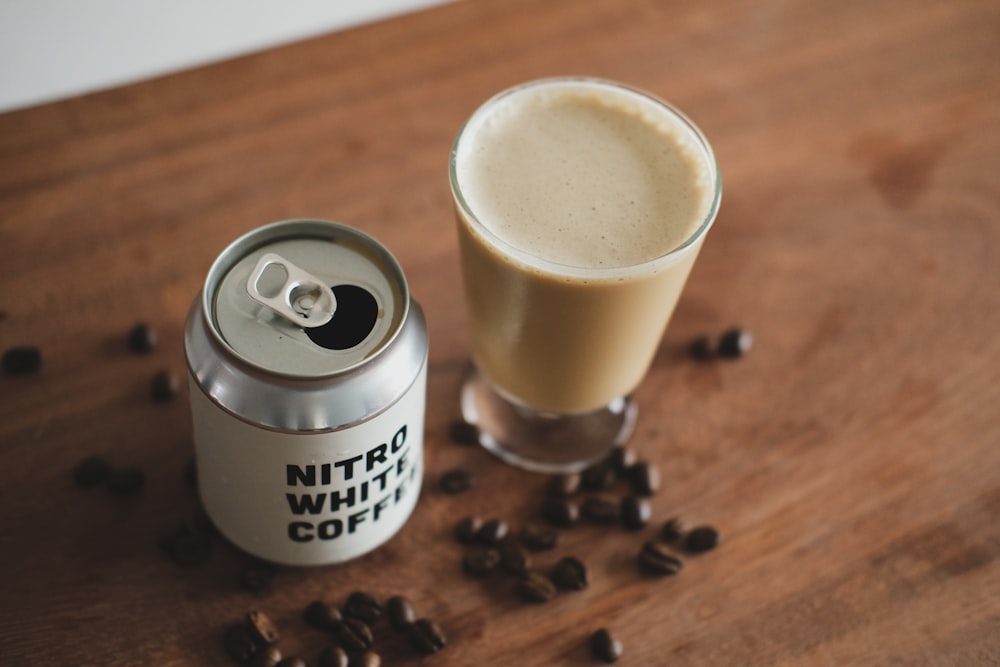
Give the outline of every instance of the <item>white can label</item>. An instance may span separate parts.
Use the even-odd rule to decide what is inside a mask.
[[[423,473],[423,439],[426,387],[426,362],[413,384],[398,401],[382,413],[358,425],[333,432],[317,434],[282,433],[259,428],[238,419],[212,402],[192,380],[190,389],[199,492],[205,511],[223,535],[241,549],[266,560],[291,565],[318,565],[345,561],[374,549],[394,535],[410,515],[419,497]]]

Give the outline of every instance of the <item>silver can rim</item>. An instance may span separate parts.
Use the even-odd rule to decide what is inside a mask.
[[[205,323],[217,343],[229,354],[241,362],[270,375],[298,379],[318,380],[350,373],[368,364],[392,345],[398,337],[409,317],[411,298],[409,285],[398,261],[392,253],[374,237],[342,223],[316,218],[293,218],[270,223],[246,232],[224,248],[213,262],[206,276],[201,294],[201,308]],[[222,279],[240,258],[260,247],[280,239],[298,237],[329,238],[331,232],[350,237],[376,252],[391,270],[401,289],[399,325],[373,352],[355,363],[323,375],[303,376],[271,369],[238,352],[221,336],[213,311],[212,304]]]

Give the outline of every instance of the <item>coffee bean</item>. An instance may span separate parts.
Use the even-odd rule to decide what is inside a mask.
[[[317,659],[317,663],[318,667],[349,667],[349,656],[340,646],[329,646],[320,653]]]
[[[483,522],[479,517],[469,516],[460,520],[456,525],[454,530],[456,538],[461,542],[465,544],[470,544],[476,541],[479,530],[482,528]]]
[[[621,521],[626,530],[633,531],[642,530],[649,523],[652,513],[651,505],[647,499],[632,495],[627,495],[621,499],[620,509]]]
[[[526,571],[530,564],[528,555],[524,548],[513,538],[506,538],[498,545],[498,549],[500,556],[500,564],[503,569],[513,574],[520,574]]]
[[[273,644],[277,642],[280,636],[277,627],[267,614],[261,611],[255,609],[247,613],[246,621],[256,639],[266,644]]]
[[[576,523],[579,517],[579,509],[576,504],[566,499],[550,497],[545,499],[543,503],[541,512],[543,517],[552,524],[561,527],[568,527]]]
[[[619,476],[624,475],[627,469],[633,465],[638,461],[638,454],[631,448],[625,445],[621,445],[614,448],[608,458],[609,463]]]
[[[474,475],[472,471],[464,468],[456,468],[444,472],[439,479],[439,485],[442,491],[449,494],[458,494],[467,491],[472,485]]]
[[[180,389],[180,382],[176,375],[169,371],[163,370],[154,375],[151,381],[150,388],[152,399],[157,402],[170,402],[176,398]]]
[[[182,471],[182,475],[185,483],[192,487],[197,487],[197,470],[196,463],[193,459],[184,464]]]
[[[427,619],[419,619],[410,626],[409,633],[412,644],[420,651],[427,654],[437,653],[445,647],[447,643],[446,637],[442,629],[435,623]]]
[[[350,594],[346,602],[344,611],[346,616],[352,617],[363,621],[370,625],[375,623],[382,615],[383,611],[383,607],[380,601],[367,593],[358,591]]]
[[[363,653],[354,655],[349,662],[350,667],[380,667],[382,663],[379,653],[369,650]]]
[[[576,591],[580,591],[587,588],[589,581],[587,569],[583,562],[574,557],[568,556],[563,558],[556,563],[552,570],[552,578],[558,587],[565,590]]]
[[[344,618],[337,607],[321,600],[315,600],[307,605],[304,612],[303,617],[306,623],[311,626],[320,630],[335,631]]]
[[[608,629],[602,628],[593,633],[591,637],[590,643],[592,651],[595,657],[607,663],[614,663],[620,658],[623,652],[623,648],[621,642],[612,635]]]
[[[74,481],[78,486],[85,487],[91,487],[106,481],[111,468],[109,461],[104,457],[95,455],[84,458],[73,468],[73,477]]]
[[[476,548],[466,554],[463,560],[463,568],[469,575],[480,577],[488,575],[496,569],[500,562],[500,555],[497,549],[486,547]]]
[[[572,472],[571,474],[559,475],[551,477],[547,485],[547,491],[548,495],[559,498],[565,498],[573,495],[579,491],[581,484],[581,475]]]
[[[282,659],[277,665],[276,667],[309,667],[306,661],[299,657],[291,656]]]
[[[123,496],[134,495],[140,491],[144,485],[145,481],[145,476],[143,470],[137,467],[122,467],[120,468],[112,468],[107,474],[106,485],[114,494]]]
[[[364,651],[371,647],[374,640],[371,630],[366,623],[358,619],[347,617],[336,626],[335,633],[337,639],[340,645],[349,652],[359,652]]]
[[[638,555],[638,562],[643,569],[651,573],[659,575],[675,575],[683,568],[683,562],[669,550],[667,546],[654,541],[649,541],[644,544]]]
[[[613,465],[609,460],[605,459],[591,465],[582,472],[581,477],[581,487],[588,490],[595,491],[601,491],[610,487],[617,479],[618,475]]]
[[[719,340],[717,351],[719,355],[724,358],[734,359],[742,357],[751,349],[753,342],[753,335],[748,331],[738,327],[733,327],[723,333]]]
[[[129,333],[128,340],[128,346],[130,350],[138,354],[147,354],[156,348],[158,341],[158,335],[155,329],[145,323],[136,323]]]
[[[581,507],[581,514],[590,521],[597,523],[612,523],[617,521],[619,517],[619,502],[609,496],[601,495],[593,495],[585,498]]]
[[[261,648],[254,654],[249,663],[251,667],[276,667],[282,660],[282,653],[278,647],[272,645]]]
[[[541,603],[549,601],[555,597],[557,593],[557,588],[551,579],[544,574],[536,570],[529,570],[520,577],[518,584],[518,589],[524,599],[530,602]]]
[[[0,365],[6,373],[17,375],[30,374],[38,371],[42,365],[42,356],[41,351],[38,347],[32,346],[21,346],[8,349],[4,353]]]
[[[684,542],[684,547],[685,551],[695,554],[707,552],[715,548],[719,542],[719,536],[718,532],[714,527],[705,525],[693,528],[685,537]]]
[[[273,565],[269,563],[254,563],[243,568],[240,572],[240,587],[247,592],[260,594],[269,592],[274,583],[274,579],[278,574],[278,569]]]
[[[256,653],[258,649],[250,630],[246,625],[242,624],[231,625],[225,630],[223,638],[225,648],[229,656],[238,662],[245,663]]]
[[[187,567],[201,564],[209,560],[211,553],[211,540],[209,535],[187,521],[181,521],[163,533],[158,541],[161,550],[178,566]]]
[[[476,533],[476,540],[481,543],[490,546],[496,546],[508,535],[509,527],[505,521],[496,517],[484,523]]]
[[[452,441],[459,444],[466,445],[475,445],[479,443],[479,428],[473,424],[459,420],[452,423],[449,430],[449,434]]]
[[[665,522],[660,532],[662,539],[671,543],[678,541],[682,536],[685,530],[684,525],[680,518],[676,517],[672,517]]]
[[[390,598],[387,604],[387,612],[391,623],[397,630],[403,630],[409,627],[414,621],[416,617],[414,608],[410,601],[405,597],[396,595]]]
[[[659,490],[660,482],[660,477],[658,468],[654,465],[647,462],[640,461],[628,468],[627,474],[630,486],[634,494],[641,496],[650,496],[655,494]]]
[[[689,355],[694,359],[700,361],[708,361],[715,358],[716,352],[713,347],[711,338],[707,335],[699,335],[690,341],[688,348]]]
[[[519,535],[519,539],[524,546],[533,551],[541,551],[553,549],[558,545],[560,534],[555,528],[549,526],[538,524],[527,524],[522,529]]]

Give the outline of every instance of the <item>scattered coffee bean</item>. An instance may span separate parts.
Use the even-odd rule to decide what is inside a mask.
[[[145,476],[143,470],[137,467],[129,467],[112,468],[107,474],[106,481],[107,486],[114,494],[124,496],[137,494],[145,484]]]
[[[684,538],[684,549],[689,553],[697,554],[706,552],[712,550],[718,545],[719,539],[718,531],[714,527],[705,525],[693,528]]]
[[[683,568],[683,562],[669,550],[667,546],[654,541],[648,541],[643,546],[638,555],[638,562],[643,569],[651,573],[661,575],[675,575]]]
[[[748,331],[738,327],[733,327],[723,333],[719,340],[717,352],[721,357],[733,359],[742,357],[751,349],[753,342],[753,335]]]
[[[403,630],[409,627],[416,620],[415,611],[412,604],[406,597],[396,595],[390,598],[387,604],[387,612],[391,623],[397,630]]]
[[[380,667],[382,663],[379,654],[373,651],[369,650],[363,653],[354,655],[349,662],[350,667]]]
[[[591,521],[597,523],[611,523],[616,522],[619,518],[619,502],[609,496],[603,495],[592,495],[585,498],[581,507],[581,515]]]
[[[41,351],[38,347],[32,346],[20,346],[8,349],[4,352],[0,365],[6,373],[18,375],[27,374],[36,372],[42,367],[42,356]]]
[[[249,663],[251,667],[276,667],[282,660],[282,653],[278,647],[272,645],[261,648],[254,654]]]
[[[464,544],[470,544],[476,541],[478,532],[482,528],[483,522],[479,517],[469,516],[462,519],[456,524],[454,532],[457,539]]]
[[[109,461],[105,457],[95,455],[84,458],[73,468],[73,477],[74,481],[78,486],[85,487],[91,487],[106,481],[111,468]]]
[[[485,522],[476,533],[476,540],[481,543],[490,546],[496,546],[507,537],[509,530],[509,525],[502,519],[496,518]]]
[[[277,575],[277,569],[273,564],[261,562],[257,562],[246,566],[240,571],[239,578],[240,586],[246,591],[259,594],[265,593],[271,590],[274,580]]]
[[[307,662],[303,659],[299,657],[293,656],[283,658],[275,667],[308,667]]]
[[[530,564],[528,554],[522,545],[512,538],[508,537],[498,544],[498,551],[500,555],[500,564],[503,569],[513,574],[522,574],[527,570]]]
[[[495,570],[500,562],[500,555],[497,549],[486,547],[481,547],[474,549],[465,555],[463,559],[463,567],[465,572],[473,576],[481,577],[489,574]]]
[[[273,644],[277,642],[280,636],[277,627],[267,614],[257,609],[249,611],[246,618],[247,624],[256,639],[266,644]]]
[[[591,637],[590,643],[593,654],[599,659],[607,663],[614,663],[620,658],[623,652],[623,648],[621,642],[612,635],[609,630],[602,628],[593,633]]]
[[[608,459],[611,466],[619,476],[624,475],[627,469],[633,465],[638,461],[638,456],[634,449],[624,445],[614,447]]]
[[[576,504],[568,500],[560,498],[551,497],[544,500],[541,512],[543,517],[552,524],[561,527],[568,527],[576,523],[579,517],[579,509]]]
[[[699,335],[690,341],[688,348],[689,355],[694,359],[700,361],[708,361],[716,357],[716,352],[712,345],[712,339],[707,335]]]
[[[659,490],[660,482],[660,477],[658,468],[654,465],[647,462],[640,461],[629,467],[627,473],[630,486],[634,494],[641,496],[650,496],[655,494]]]
[[[340,646],[329,646],[320,653],[317,659],[317,663],[318,667],[349,667],[349,656]]]
[[[138,354],[146,354],[152,351],[156,348],[158,341],[158,335],[155,329],[145,323],[136,323],[129,333],[128,340],[128,345],[130,350]]]
[[[251,659],[258,649],[250,630],[246,625],[241,623],[229,626],[224,633],[224,645],[227,652],[230,657],[239,662],[246,663]]]
[[[177,565],[183,567],[198,565],[209,560],[211,553],[211,542],[210,535],[199,529],[187,521],[182,521],[163,533],[158,541],[161,550]]]
[[[168,371],[164,370],[159,372],[152,378],[150,387],[152,399],[157,402],[170,402],[176,398],[180,389],[180,382],[176,375]]]
[[[571,474],[557,475],[550,478],[547,487],[547,491],[548,495],[558,498],[565,498],[573,495],[579,491],[581,484],[581,475],[572,472]]]
[[[382,603],[374,597],[367,593],[358,591],[350,594],[346,602],[344,611],[346,616],[355,618],[361,620],[370,625],[375,623],[382,615],[383,611]]]
[[[553,549],[558,545],[560,535],[557,529],[546,525],[536,524],[532,523],[524,526],[519,535],[519,539],[524,546],[533,551],[541,551]]]
[[[665,522],[660,532],[662,539],[668,542],[673,543],[681,539],[685,529],[683,523],[679,517],[672,517]]]
[[[371,630],[366,623],[357,618],[346,618],[336,626],[335,633],[337,640],[342,647],[349,652],[359,652],[364,651],[370,648],[374,640]]]
[[[337,607],[321,600],[315,600],[307,605],[304,612],[303,617],[306,623],[312,627],[322,630],[335,631],[343,619],[341,612]]]
[[[652,511],[649,501],[634,495],[627,495],[621,499],[620,509],[621,521],[626,530],[633,531],[639,531],[646,527],[651,519]]]
[[[185,463],[182,471],[183,479],[190,487],[197,487],[197,468],[196,463],[193,459]]]
[[[409,632],[411,641],[414,646],[423,653],[430,654],[436,653],[443,649],[447,644],[447,640],[445,635],[441,628],[435,623],[427,619],[419,619],[410,626]]]
[[[472,471],[464,468],[456,468],[445,471],[441,476],[439,480],[439,484],[442,491],[449,494],[458,494],[467,491],[472,485],[474,475]]]
[[[581,477],[581,487],[588,490],[595,491],[601,491],[610,487],[617,479],[617,473],[612,463],[607,458],[591,465],[582,472]]]
[[[557,593],[557,587],[550,578],[541,572],[534,570],[529,570],[520,576],[518,583],[518,589],[524,599],[530,602],[541,603],[549,601],[555,597]]]
[[[587,588],[589,581],[588,572],[586,567],[583,562],[573,556],[568,556],[563,558],[556,563],[552,570],[552,579],[559,588],[572,591],[580,591]]]
[[[466,445],[475,445],[479,443],[479,430],[476,425],[460,420],[452,422],[449,432],[451,440],[459,444]]]

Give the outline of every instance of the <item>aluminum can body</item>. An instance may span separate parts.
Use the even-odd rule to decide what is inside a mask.
[[[206,513],[226,539],[253,556],[287,565],[319,565],[347,561],[381,545],[400,529],[417,505],[423,474],[423,442],[428,346],[426,323],[395,258],[375,240],[347,226],[320,220],[293,220],[268,225],[244,235],[223,251],[210,269],[201,294],[191,308],[184,331],[199,494]]]

